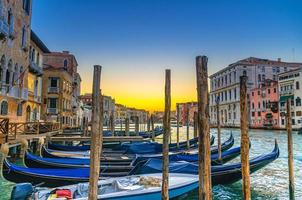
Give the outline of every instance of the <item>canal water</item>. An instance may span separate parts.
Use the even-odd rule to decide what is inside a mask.
[[[252,199],[257,200],[268,199],[281,200],[289,199],[288,190],[287,144],[287,136],[285,131],[275,131],[253,130],[249,131],[251,142],[250,158],[271,152],[274,147],[274,140],[277,139],[280,150],[280,157],[275,161],[264,168],[251,175]],[[296,199],[302,199],[302,135],[298,135],[295,133],[293,134],[294,146],[295,182],[295,191]],[[215,186],[213,189],[213,199],[218,200],[238,200],[242,199],[241,192],[241,181],[233,184],[224,186]],[[0,179],[0,200],[4,200],[9,199],[11,190],[14,184]],[[222,141],[226,140],[232,132],[235,138],[235,142],[234,146],[240,146],[240,129],[222,129]],[[182,197],[178,199],[197,199],[198,195],[197,190]],[[182,127],[180,130],[180,136],[182,140],[186,140],[186,127]],[[171,140],[176,141],[176,128],[172,128],[173,132]],[[210,133],[216,136],[216,130],[212,129]],[[231,162],[240,162],[240,156],[234,160]],[[190,130],[191,139],[193,136],[193,127]]]

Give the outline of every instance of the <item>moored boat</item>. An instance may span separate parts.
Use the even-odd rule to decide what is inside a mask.
[[[211,166],[212,185],[225,184],[230,184],[235,182],[241,180],[242,176],[241,171],[241,163],[236,163],[232,164],[227,164],[219,166]],[[264,167],[275,160],[279,157],[279,148],[277,142],[275,142],[275,146],[272,152],[262,155],[250,160],[250,172],[251,174]],[[133,169],[129,174],[139,174],[158,173],[162,173],[162,160],[158,159],[149,159],[144,163],[142,162]],[[194,174],[198,175],[198,164],[182,161],[175,162],[169,162],[169,172],[174,173]]]
[[[141,199],[147,200],[160,199],[161,197],[161,181],[162,174],[150,174],[148,175],[133,176],[118,178],[112,178],[104,180],[99,181],[98,199],[140,200]],[[27,187],[28,192],[26,193],[32,193],[31,199],[36,200],[47,200],[50,196],[54,198],[61,197],[60,191],[64,191],[64,194],[68,194],[75,200],[82,200],[87,199],[88,193],[89,183],[81,183],[74,185],[66,186],[63,188],[56,188],[50,189],[40,188],[42,189],[37,188],[33,189],[33,187]],[[198,188],[198,177],[193,175],[185,174],[169,174],[169,197],[174,198],[178,197]],[[12,196],[17,195],[13,192],[18,190],[19,185],[16,185],[12,192]]]

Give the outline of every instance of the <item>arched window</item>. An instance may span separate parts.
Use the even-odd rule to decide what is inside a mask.
[[[243,71],[243,76],[246,76],[247,74],[246,70]]]
[[[8,18],[7,22],[9,26],[9,31],[10,35],[13,34],[14,30],[14,17],[11,9],[9,9],[8,12]]]
[[[17,107],[17,116],[22,116],[22,105],[20,102]]]
[[[23,8],[28,15],[30,14],[30,0],[23,0]]]
[[[6,70],[6,80],[5,82],[8,86],[10,83],[10,76],[12,72],[13,66],[12,60],[9,60],[7,72]]]
[[[16,62],[13,74],[13,85],[17,85],[18,83],[18,79],[19,81],[18,77],[19,69],[18,70],[18,65]]]
[[[300,81],[296,81],[296,88],[298,91],[300,87],[299,82]]]
[[[65,59],[63,65],[64,65],[64,69],[67,69],[68,65],[68,61],[69,60]]]
[[[29,122],[31,117],[31,109],[29,105],[28,105],[26,109],[26,121]]]
[[[37,108],[34,108],[33,111],[33,121],[36,121],[37,119]]]
[[[2,82],[3,76],[3,71],[5,67],[5,57],[4,54],[1,58],[0,65],[0,82]]]
[[[261,74],[258,74],[258,82],[261,82]]]
[[[40,63],[40,55],[41,54],[37,53],[37,61],[36,62],[38,66]]]
[[[6,102],[5,100],[1,102],[1,113],[0,114],[3,115],[7,115],[8,113],[8,105],[7,100]]]
[[[25,48],[27,45],[27,34],[25,24],[22,29],[22,39],[21,37],[22,41],[21,42],[22,48]]]
[[[266,78],[264,73],[263,75],[262,73],[262,81],[265,81],[265,77]]]

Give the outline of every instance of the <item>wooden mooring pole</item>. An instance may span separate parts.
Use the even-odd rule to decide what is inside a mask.
[[[251,199],[250,186],[250,176],[249,155],[249,145],[248,124],[248,114],[247,105],[248,107],[247,100],[247,76],[241,76],[240,79],[240,116],[241,142],[241,151],[242,179],[243,199],[245,200],[249,200]]]
[[[194,115],[194,138],[197,138],[198,132],[198,114],[195,110]]]
[[[164,128],[163,143],[163,163],[162,168],[163,166],[162,172],[163,170],[162,179],[162,200],[168,200],[169,198],[169,139],[171,126],[170,121],[171,100],[171,72],[168,68],[165,72],[165,109],[163,121]]]
[[[208,200],[212,199],[211,171],[211,163],[210,140],[209,117],[209,105],[208,82],[208,73],[207,64],[208,58],[205,56],[196,56],[196,73],[197,87],[198,109],[198,136],[199,134],[198,140],[199,150],[198,148],[199,160],[199,168],[198,166],[199,174],[199,200]]]
[[[294,171],[293,154],[293,150],[292,131],[292,125],[291,106],[291,99],[287,99],[286,107],[287,111],[286,118],[286,125],[288,141],[288,161],[289,179],[289,194],[290,200],[294,200],[295,199],[294,190]]]
[[[152,137],[152,141],[155,141],[155,137],[154,124],[154,116],[152,113],[150,120],[151,125]]]
[[[100,89],[101,72],[101,68],[103,68],[99,65],[95,65],[94,67],[93,86],[92,97],[93,95],[92,104],[92,129],[91,138],[90,161],[90,167],[89,190],[89,200],[96,200],[97,198],[98,188],[98,184],[100,169],[100,160],[102,148],[102,135],[103,129],[102,131],[103,115],[103,106]]]
[[[216,114],[217,118],[217,129],[218,145],[218,161],[221,161],[221,133],[220,118],[219,103],[219,96],[216,100],[216,112],[217,116]]]
[[[189,137],[190,121],[190,111],[189,113],[190,109],[190,105],[188,102],[186,105],[186,135],[187,149],[191,148],[190,147]]]
[[[128,136],[129,136],[129,118],[126,118],[125,121],[125,135]]]
[[[177,111],[176,115],[177,113],[176,119],[177,117],[177,127],[176,131],[177,135],[177,148],[179,148],[179,116],[180,118],[179,113],[180,115],[179,111],[180,113],[179,104],[177,104]]]

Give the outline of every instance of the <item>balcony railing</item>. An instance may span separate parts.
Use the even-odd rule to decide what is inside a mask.
[[[9,27],[7,23],[2,19],[0,19],[0,38],[4,38],[8,37],[9,33]]]
[[[50,114],[58,114],[58,109],[56,108],[47,108],[47,113]]]
[[[38,75],[39,76],[43,75],[43,71],[42,67],[41,67],[37,64],[32,61],[31,60],[29,67],[29,71]]]
[[[48,87],[48,93],[59,93],[59,88],[57,87]]]
[[[294,94],[294,90],[292,89],[288,90],[286,90],[280,91],[280,95],[290,95]]]

